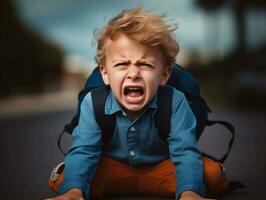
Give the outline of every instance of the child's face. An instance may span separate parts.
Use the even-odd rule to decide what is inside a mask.
[[[135,118],[140,115],[145,107],[155,95],[159,86],[166,83],[169,77],[172,68],[164,66],[162,55],[158,49],[142,45],[132,40],[122,33],[116,40],[108,39],[105,50],[105,66],[100,66],[101,73],[105,84],[109,84],[115,96],[120,103],[127,114],[132,117]]]

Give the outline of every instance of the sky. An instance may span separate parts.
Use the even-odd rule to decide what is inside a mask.
[[[214,53],[224,57],[234,46],[234,26],[230,9],[223,9],[211,14],[197,7],[194,0],[143,0],[139,1],[131,0],[48,0],[12,0],[16,4],[19,15],[26,24],[34,30],[55,43],[64,50],[67,56],[73,60],[84,62],[87,67],[94,67],[96,64],[94,60],[96,45],[92,45],[94,36],[93,35],[95,30],[99,30],[113,17],[125,9],[131,8],[140,3],[145,10],[151,11],[160,14],[167,14],[170,23],[178,24],[178,29],[174,32],[181,49],[181,60],[189,51],[196,51],[208,54]],[[258,27],[264,24],[259,22]],[[262,36],[258,35],[257,37],[265,37],[263,33]]]

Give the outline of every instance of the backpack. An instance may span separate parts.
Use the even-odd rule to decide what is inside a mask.
[[[200,89],[199,84],[195,78],[186,70],[176,63],[166,85],[159,87],[158,94],[158,109],[155,118],[155,125],[158,130],[160,138],[165,141],[168,136],[170,128],[170,123],[172,99],[172,89],[167,85],[171,86],[184,93],[193,112],[197,120],[196,131],[196,139],[199,139],[206,126],[210,126],[214,124],[220,124],[226,127],[231,132],[231,138],[229,142],[228,149],[224,156],[222,158],[218,159],[205,153],[202,154],[211,158],[216,161],[223,163],[227,158],[232,147],[235,135],[234,127],[229,123],[225,121],[214,121],[208,119],[208,115],[211,111],[206,102],[200,95]],[[109,87],[104,84],[98,67],[96,67],[88,78],[83,89],[79,92],[78,99],[77,114],[73,118],[70,123],[66,124],[58,139],[57,143],[58,147],[65,156],[66,154],[61,147],[61,138],[65,132],[71,134],[78,123],[80,112],[80,106],[84,98],[88,92],[91,92],[95,118],[103,133],[103,144],[106,144],[111,138],[115,128],[115,115],[105,115],[104,110],[105,102],[109,93]]]
[[[196,139],[198,140],[202,134],[206,126],[210,126],[214,124],[220,124],[227,128],[231,134],[231,138],[229,142],[228,149],[222,158],[218,159],[203,152],[202,153],[207,164],[208,172],[213,174],[217,182],[211,182],[208,180],[205,181],[209,190],[207,196],[214,197],[223,193],[245,188],[244,184],[238,181],[229,181],[225,174],[225,170],[222,164],[227,158],[232,147],[235,135],[234,127],[229,123],[225,121],[209,120],[208,115],[211,111],[207,105],[205,100],[200,96],[200,89],[197,80],[186,70],[176,63],[166,86],[160,86],[158,90],[158,98],[157,100],[158,108],[154,118],[156,127],[161,140],[166,141],[170,130],[170,124],[173,87],[184,93],[191,109],[192,109],[197,121],[196,130]],[[103,148],[110,141],[115,129],[115,124],[116,120],[115,115],[105,115],[104,113],[105,103],[109,93],[110,88],[104,84],[98,67],[96,67],[86,81],[84,89],[81,90],[78,96],[77,114],[73,118],[70,123],[66,124],[58,139],[57,144],[60,151],[65,155],[66,155],[61,146],[61,139],[65,132],[72,134],[73,130],[78,124],[80,112],[80,106],[84,98],[88,92],[91,92],[92,101],[96,120],[102,131],[103,137]],[[58,187],[63,179],[64,173],[64,162],[61,162],[52,172],[48,184],[54,191],[58,191]]]

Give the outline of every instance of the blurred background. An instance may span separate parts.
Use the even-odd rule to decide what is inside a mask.
[[[177,62],[192,73],[200,82],[202,95],[208,102],[213,111],[210,118],[216,118],[230,121],[235,125],[237,132],[236,140],[231,157],[225,164],[231,169],[230,176],[237,179],[244,179],[251,186],[244,193],[233,195],[233,199],[248,199],[252,196],[265,195],[266,185],[259,180],[266,177],[265,169],[266,165],[265,153],[266,109],[266,1],[262,0],[164,0],[144,0],[140,1],[124,0],[63,0],[59,1],[49,0],[1,0],[0,5],[0,67],[0,123],[1,145],[0,150],[4,164],[0,169],[5,174],[0,183],[0,191],[2,195],[13,196],[8,199],[39,199],[52,195],[46,187],[47,178],[52,167],[64,159],[55,145],[57,138],[64,125],[70,120],[76,109],[78,92],[84,85],[85,80],[96,65],[94,58],[96,47],[94,39],[94,32],[101,29],[111,18],[123,10],[131,8],[140,3],[146,10],[161,14],[167,14],[169,22],[178,24],[178,29],[174,32],[181,50],[177,58]],[[223,135],[224,129],[215,127],[207,130],[206,134],[200,142],[200,147],[219,156],[226,150],[223,144],[227,142],[227,134]],[[71,139],[66,136],[64,144],[67,148]],[[10,193],[10,188],[15,188],[16,192]],[[215,132],[214,136],[207,133]],[[229,200],[232,195],[224,198]]]

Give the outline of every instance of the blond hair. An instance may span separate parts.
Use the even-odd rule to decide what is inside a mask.
[[[97,52],[95,58],[96,62],[100,65],[104,66],[105,58],[105,44],[108,38],[114,40],[116,36],[120,33],[122,33],[133,40],[141,44],[152,47],[158,48],[162,55],[164,59],[166,66],[171,66],[175,63],[177,55],[179,51],[179,47],[177,43],[172,34],[176,27],[172,27],[166,24],[163,19],[165,16],[161,15],[157,15],[152,13],[143,11],[141,7],[138,6],[130,10],[126,10],[122,11],[119,15],[110,20],[106,27],[101,31],[97,40],[98,40]]]

